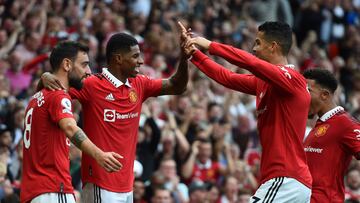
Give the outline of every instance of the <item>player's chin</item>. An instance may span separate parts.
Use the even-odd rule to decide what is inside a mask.
[[[131,78],[135,78],[139,73],[140,72],[135,72],[131,74],[130,75]]]
[[[133,71],[132,72],[130,75],[130,77],[135,77],[139,74],[139,70],[137,69],[136,69]]]

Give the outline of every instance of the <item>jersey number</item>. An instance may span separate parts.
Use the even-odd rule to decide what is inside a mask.
[[[29,149],[30,145],[31,129],[32,118],[33,108],[32,108],[26,113],[25,120],[25,125],[24,136],[23,141],[24,139],[24,145],[26,149]]]

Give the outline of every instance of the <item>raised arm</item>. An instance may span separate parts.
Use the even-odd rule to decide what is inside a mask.
[[[196,66],[209,77],[219,83],[228,88],[246,93],[252,95],[256,95],[257,79],[253,75],[245,74],[238,74],[231,71],[220,65],[201,52],[201,51],[197,50],[193,55],[191,62]]]
[[[186,89],[188,81],[189,74],[188,73],[188,61],[186,57],[181,55],[178,67],[175,74],[174,74],[168,79],[163,79],[162,82],[162,89],[160,95],[177,95],[181,94],[186,91]]]
[[[186,30],[184,26],[179,22],[178,24],[181,30],[182,50],[188,55],[192,55],[191,62],[196,66],[209,77],[228,88],[254,95],[256,95],[256,89],[257,81],[255,77],[251,75],[241,74],[237,74],[216,63],[196,48],[194,44],[198,45],[203,48],[207,49],[210,45],[210,41],[204,38],[190,38],[191,30]]]
[[[222,57],[231,63],[240,67],[248,70],[252,73],[257,77],[274,85],[278,88],[289,93],[294,93],[294,86],[295,78],[290,70],[284,68],[270,63],[261,59],[260,59],[253,55],[243,50],[227,45],[215,42],[211,42],[209,49],[209,54],[216,55]]]
[[[243,50],[227,45],[215,42],[212,42],[202,37],[196,37],[187,40],[189,45],[196,45],[204,49],[209,50],[210,54],[219,56],[225,59],[231,63],[240,67],[248,70],[256,76],[262,80],[274,85],[280,90],[292,94],[294,93],[294,84],[298,84],[297,77],[294,77],[294,71],[287,69],[283,67],[272,64],[257,57]],[[303,83],[300,84],[303,85]]]
[[[87,137],[83,130],[77,126],[75,119],[71,118],[63,118],[58,123],[60,128],[64,131],[66,135],[77,148],[91,156],[96,160],[99,165],[109,172],[114,172],[119,170],[122,168],[122,164],[116,159],[124,158],[118,154],[114,152],[104,152],[91,142]]]
[[[175,74],[173,75],[168,79],[164,79],[162,82],[162,89],[160,95],[176,95],[181,94],[186,91],[187,84],[189,79],[188,80],[189,75],[188,70],[188,60],[192,54],[185,51],[185,44],[184,42],[187,37],[186,34],[181,33],[180,38],[181,54],[178,67]],[[182,26],[181,29],[183,28]]]

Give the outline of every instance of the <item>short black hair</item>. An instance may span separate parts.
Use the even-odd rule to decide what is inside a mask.
[[[317,68],[313,69],[309,69],[304,72],[303,75],[306,79],[315,80],[316,84],[318,84],[322,87],[329,90],[332,94],[333,93],[336,91],[338,84],[338,83],[334,75],[329,71],[325,69]]]
[[[62,62],[65,58],[69,59],[74,62],[77,56],[77,55],[80,51],[88,53],[89,49],[88,47],[84,45],[77,42],[71,41],[65,41],[58,43],[52,51],[50,55],[50,62],[52,69],[53,72],[56,72],[59,68]]]
[[[285,56],[289,53],[292,43],[292,30],[290,26],[286,23],[282,22],[278,22],[268,21],[258,26],[258,31],[259,31],[264,33],[265,40],[268,42],[274,41],[278,43],[280,45],[282,54]]]
[[[106,57],[107,63],[110,63],[110,61],[112,57],[113,54],[116,54],[120,52],[118,51],[130,51],[132,46],[138,45],[138,41],[132,36],[128,34],[124,33],[119,33],[112,35],[107,43],[106,48]]]

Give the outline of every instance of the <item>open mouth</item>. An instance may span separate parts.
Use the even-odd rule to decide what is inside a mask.
[[[135,67],[134,71],[135,71],[137,75],[140,71],[140,67]]]

